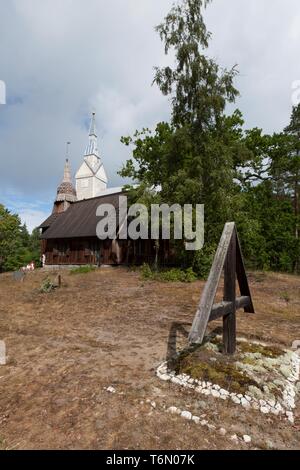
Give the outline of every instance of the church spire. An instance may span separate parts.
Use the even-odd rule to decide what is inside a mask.
[[[71,143],[69,142],[67,142],[66,159],[64,169],[64,175],[63,182],[70,183],[72,183],[71,170],[70,164],[69,161],[69,147]]]
[[[97,139],[96,122],[95,117],[96,113],[94,112],[93,111],[92,116],[91,122],[89,136],[92,137],[90,136],[95,136]]]
[[[95,112],[93,112],[92,115],[90,127],[89,136],[89,140],[88,144],[86,148],[85,156],[95,156],[99,159],[98,143],[97,138],[96,123],[95,116]]]
[[[99,196],[107,187],[107,177],[98,149],[96,122],[95,112],[93,112],[91,118],[89,131],[88,144],[85,151],[83,162],[76,174],[75,178],[76,180],[76,190],[78,201]]]
[[[53,212],[56,213],[64,212],[69,206],[73,202],[77,201],[76,191],[74,187],[72,182],[71,169],[69,159],[69,150],[70,142],[68,142],[67,145],[66,158],[64,168],[64,174],[63,179],[61,183],[57,189],[57,193],[54,205]]]

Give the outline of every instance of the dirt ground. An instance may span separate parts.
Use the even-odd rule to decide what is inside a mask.
[[[62,273],[63,287],[49,294],[40,294],[39,289],[46,274],[40,270],[28,275],[23,283],[15,281],[11,274],[0,275],[0,339],[6,342],[8,360],[6,366],[0,366],[0,448],[5,449],[230,449],[248,448],[269,449],[300,449],[300,405],[295,412],[295,424],[291,425],[281,417],[263,415],[256,411],[246,411],[233,403],[211,398],[204,398],[170,383],[161,382],[154,374],[157,366],[187,344],[187,337],[204,283],[200,282],[189,284],[148,282],[141,280],[139,273],[117,268],[103,269],[91,273],[71,276],[66,270]],[[278,345],[290,347],[293,341],[300,340],[300,278],[286,275],[252,273],[249,277],[257,315],[238,313],[238,336],[267,340]],[[166,412],[170,406],[176,406],[200,416],[216,426],[225,428],[228,434],[224,436]],[[229,438],[232,434],[252,436],[252,444],[235,443]],[[117,393],[110,393],[105,389],[112,385]],[[217,327],[222,324],[217,322],[210,327]]]

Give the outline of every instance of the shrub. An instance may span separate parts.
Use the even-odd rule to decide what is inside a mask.
[[[198,280],[196,275],[191,268],[186,270],[182,270],[178,268],[174,268],[166,270],[160,271],[152,271],[148,264],[144,264],[141,269],[141,272],[143,279],[154,280],[165,282],[185,282],[189,283]]]
[[[212,265],[215,253],[216,247],[217,246],[211,245],[205,245],[203,249],[195,252],[193,262],[192,269],[195,274],[201,279],[207,279],[208,276]]]
[[[82,274],[84,274],[95,271],[97,267],[90,265],[88,266],[79,266],[81,267],[71,269],[70,272],[71,275]]]
[[[179,269],[173,268],[173,269],[162,271],[157,273],[157,276],[158,280],[164,281],[167,282],[183,282],[184,272]]]
[[[195,272],[193,271],[193,267],[192,269],[191,267],[187,269],[185,273],[185,282],[189,283],[194,282],[197,280],[197,276]]]
[[[54,284],[48,276],[43,282],[39,290],[40,290],[41,293],[49,293],[56,289],[57,285]]]
[[[280,271],[287,272],[293,272],[293,261],[291,256],[285,251],[283,251],[279,256],[279,267]]]
[[[144,263],[141,268],[141,272],[143,279],[151,279],[153,276],[152,270],[151,269],[149,265],[150,264]]]

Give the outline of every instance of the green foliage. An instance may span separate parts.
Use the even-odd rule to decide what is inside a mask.
[[[172,121],[177,128],[190,124],[196,128],[198,132],[207,129],[215,128],[222,117],[227,101],[233,102],[238,93],[233,84],[233,80],[236,73],[235,68],[229,71],[221,69],[215,61],[207,57],[204,52],[208,48],[211,35],[207,30],[203,17],[203,11],[212,0],[184,0],[174,5],[164,20],[156,29],[165,47],[165,53],[169,54],[170,50],[175,52],[175,67],[157,68],[154,80],[163,94],[171,96],[172,102]]]
[[[26,225],[22,225],[19,216],[12,214],[0,203],[0,271],[11,271],[16,270],[32,261],[38,262],[40,257],[39,241],[37,249],[37,242],[38,232],[31,235],[28,232]]]
[[[184,282],[190,283],[196,281],[197,279],[196,273],[194,272],[192,268],[188,268],[187,270],[186,268]]]
[[[226,103],[233,102],[238,93],[234,86],[235,68],[224,70],[205,54],[211,37],[204,22],[203,13],[210,1],[200,0],[182,0],[175,4],[162,23],[156,28],[165,47],[165,53],[174,52],[175,62],[173,67],[156,68],[154,80],[163,94],[171,97],[172,111],[170,123],[159,123],[153,132],[147,128],[135,133],[133,137],[122,137],[122,143],[132,147],[132,157],[120,172],[123,177],[131,178],[140,184],[141,191],[145,192],[145,188],[160,188],[156,195],[160,203],[175,204],[205,204],[205,248],[192,256],[185,252],[183,246],[176,242],[177,261],[180,266],[191,266],[198,277],[207,277],[213,258],[213,253],[222,231],[225,222],[232,220],[236,221],[248,267],[296,272],[300,272],[299,211],[300,156],[300,106],[293,108],[290,124],[281,134],[265,135],[260,128],[243,131],[244,122],[241,113],[237,110],[230,116],[225,115]],[[141,200],[141,192],[135,189],[135,200]]]
[[[42,293],[49,293],[53,291],[57,288],[57,285],[54,284],[48,276],[47,278],[43,280],[42,284],[39,290]]]
[[[41,246],[40,233],[38,228],[35,228],[32,232],[31,237],[30,235],[28,247],[31,255],[31,260],[35,262],[35,266],[41,266]]]
[[[158,273],[158,280],[160,280],[166,282],[180,282],[189,283],[193,282],[197,280],[197,277],[193,271],[192,268],[188,268],[188,269],[184,271],[184,270],[173,268],[173,269],[162,271]]]
[[[158,123],[154,132],[146,128],[130,137],[124,137],[120,140],[126,145],[132,147],[132,156],[120,172],[121,176],[132,179],[140,184],[161,189],[159,193],[161,202],[169,204],[205,204],[206,230],[206,241],[210,244],[216,243],[222,231],[224,223],[231,218],[231,199],[237,189],[234,180],[236,173],[235,166],[249,157],[249,152],[242,138],[243,119],[240,112],[236,111],[230,116],[225,115],[226,103],[233,102],[238,93],[233,84],[236,69],[228,71],[221,69],[216,62],[205,55],[210,37],[203,20],[203,10],[209,2],[200,0],[185,0],[175,5],[157,30],[165,46],[165,52],[169,53],[171,49],[175,52],[175,64],[173,70],[169,67],[156,70],[154,81],[163,93],[171,97],[172,107],[171,123]]]
[[[236,212],[236,219],[248,265],[253,268],[279,270],[291,272],[299,271],[299,258],[300,254],[297,224],[298,217],[294,201],[295,196],[288,187],[284,174],[287,167],[287,156],[290,151],[290,144],[286,135],[264,136],[256,130],[251,135],[250,144],[255,150],[253,160],[248,162],[248,169],[241,179],[243,187],[239,199],[239,206]],[[249,132],[245,140],[249,140]]]
[[[132,178],[141,184],[141,188],[160,188],[157,194],[161,203],[174,204],[205,204],[205,248],[192,257],[183,251],[183,246],[175,242],[178,265],[191,266],[199,277],[206,278],[212,262],[214,249],[217,244],[225,222],[233,220],[237,223],[243,250],[248,267],[253,268],[300,272],[299,206],[300,162],[300,105],[293,108],[290,123],[281,133],[266,135],[258,128],[243,131],[244,122],[241,114],[237,109],[230,117],[224,114],[226,103],[233,102],[238,93],[234,86],[235,68],[223,71],[216,62],[205,55],[211,36],[204,23],[203,12],[210,1],[200,0],[182,0],[174,6],[161,24],[156,28],[164,44],[166,55],[172,50],[175,56],[174,67],[156,68],[154,80],[163,94],[171,97],[172,111],[170,123],[159,123],[153,133],[148,128],[135,133],[133,137],[122,137],[123,144],[133,147],[132,156],[120,173],[124,177]]]
[[[289,303],[291,300],[289,293],[285,291],[284,293],[283,291],[280,295],[280,299],[283,300],[287,303]]]
[[[179,282],[190,283],[196,281],[197,277],[192,268],[189,268],[185,270],[180,269],[176,268],[162,270],[158,271],[156,270],[152,270],[149,265],[145,263],[141,268],[141,274],[143,279],[148,280],[154,280],[162,282]]]
[[[207,279],[208,276],[212,265],[216,249],[216,245],[205,245],[202,250],[195,252],[193,260],[193,270],[199,278],[203,279]]]
[[[141,268],[141,274],[143,279],[148,280],[152,278],[153,277],[153,273],[149,265],[150,264],[144,263]]]
[[[72,275],[81,274],[86,274],[92,272],[96,270],[96,267],[91,265],[86,265],[88,266],[79,266],[78,268],[74,268],[70,270],[70,274]]]
[[[251,236],[253,253],[250,257],[253,265],[262,268],[266,266],[275,270],[294,272],[300,272],[299,209],[300,161],[300,105],[293,108],[290,123],[283,132],[265,136],[260,129],[254,129],[246,132],[244,141],[250,152],[250,158],[245,160],[241,165],[237,174],[240,181],[242,190],[244,219],[248,218],[256,228],[254,236]],[[242,240],[245,246],[249,243],[249,238],[243,236]]]
[[[234,86],[235,68],[223,71],[215,61],[205,55],[210,39],[203,17],[203,11],[211,1],[199,0],[182,0],[174,6],[161,24],[156,28],[165,46],[165,53],[174,52],[175,62],[173,67],[156,68],[154,81],[163,93],[171,98],[172,112],[170,123],[158,123],[153,133],[148,128],[135,133],[133,137],[122,137],[122,143],[132,147],[132,156],[120,173],[124,177],[131,178],[139,183],[142,193],[147,188],[161,188],[157,194],[161,203],[174,204],[205,204],[205,248],[192,256],[185,252],[182,244],[175,242],[178,265],[190,266],[199,277],[206,278],[210,269],[215,248],[218,242],[225,222],[232,220],[236,221],[248,267],[296,272],[300,270],[299,215],[300,147],[300,105],[293,109],[290,125],[283,132],[272,135],[264,135],[261,129],[255,128],[244,132],[242,114],[237,110],[230,117],[224,114],[226,103],[233,102],[238,93]],[[141,192],[136,188],[135,200],[140,200]],[[144,274],[151,276],[149,270]]]

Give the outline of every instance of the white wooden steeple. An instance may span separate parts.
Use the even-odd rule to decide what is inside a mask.
[[[83,162],[76,174],[76,185],[77,199],[80,200],[92,198],[101,195],[101,192],[105,191],[107,187],[107,176],[100,157],[98,149],[97,133],[96,129],[95,114],[93,111],[89,134],[89,140],[86,149]]]

